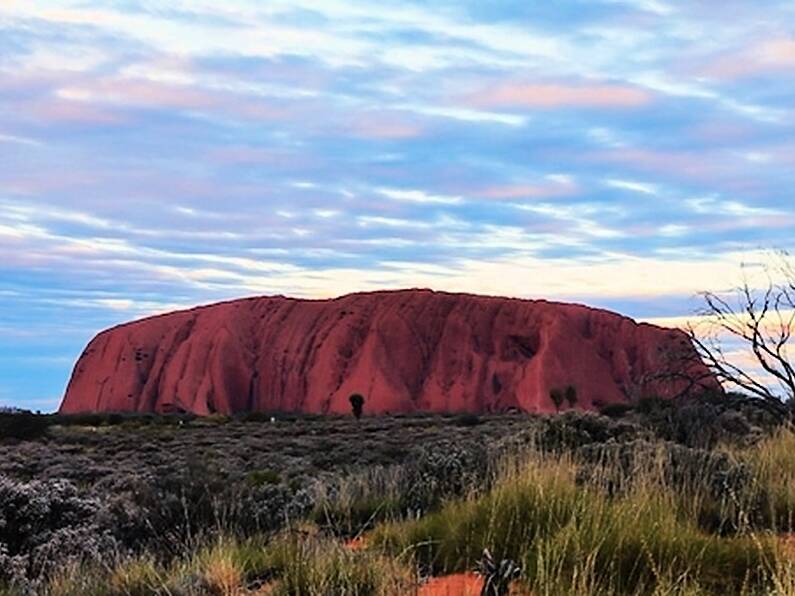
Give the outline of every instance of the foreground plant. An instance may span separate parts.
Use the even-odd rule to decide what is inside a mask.
[[[415,521],[382,525],[371,535],[371,541],[397,556],[410,556],[425,570],[436,575],[472,570],[485,547],[498,559],[508,559],[520,562],[522,583],[538,594],[580,593],[587,594],[616,593],[651,593],[664,587],[684,586],[713,593],[742,593],[771,588],[774,576],[786,568],[779,544],[770,536],[759,534],[729,537],[710,534],[700,529],[695,519],[676,503],[677,496],[654,482],[638,482],[631,492],[612,497],[596,488],[577,486],[575,463],[565,458],[555,461],[536,458],[507,474],[486,496],[451,502],[437,512]]]

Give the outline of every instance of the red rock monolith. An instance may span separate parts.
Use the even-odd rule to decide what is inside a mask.
[[[681,388],[677,383],[647,382],[662,367],[666,352],[693,349],[683,332],[639,323],[617,314],[580,305],[417,290],[356,293],[331,300],[305,300],[282,297],[260,297],[227,302],[149,318],[104,331],[91,341],[77,362],[60,409],[62,413],[108,411],[222,413],[249,411],[323,413],[351,413],[350,394],[359,393],[365,397],[364,415],[418,412],[496,412],[514,409],[531,412],[551,412],[557,409],[549,394],[572,387],[576,390],[576,407],[586,409],[625,401],[644,393],[669,397]],[[706,371],[700,361],[689,364],[696,375]]]

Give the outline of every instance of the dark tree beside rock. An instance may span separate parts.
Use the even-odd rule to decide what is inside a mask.
[[[353,415],[358,419],[360,419],[362,415],[363,411],[363,407],[365,400],[363,396],[357,393],[353,393],[349,398],[351,405]]]

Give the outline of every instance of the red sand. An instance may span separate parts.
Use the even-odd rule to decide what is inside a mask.
[[[460,574],[432,578],[425,584],[421,586],[417,592],[418,596],[479,596],[483,587],[483,579],[478,575],[471,573],[462,573]]]
[[[366,548],[367,544],[366,540],[364,536],[359,536],[352,538],[345,542],[345,547],[353,551],[362,550]]]
[[[616,314],[579,305],[413,290],[353,294],[332,300],[300,300],[281,297],[254,298],[218,304],[137,321],[98,334],[77,361],[60,412],[111,411],[225,413],[244,411],[290,411],[312,413],[350,413],[349,395],[355,392],[365,395],[364,414],[465,411],[492,412],[513,408],[531,412],[554,412],[550,391],[571,385],[577,388],[577,407],[585,409],[625,401],[649,372],[659,369],[662,350],[688,344],[684,333],[640,323]],[[673,389],[669,386],[645,387],[646,392],[669,396]]]

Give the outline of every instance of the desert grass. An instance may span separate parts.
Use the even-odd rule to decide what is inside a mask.
[[[752,469],[757,482],[758,493],[762,501],[764,520],[768,526],[783,532],[795,530],[795,432],[790,425],[778,430],[752,447],[740,450],[730,450],[733,456],[747,463]]]
[[[38,593],[50,596],[147,596],[154,594],[194,596],[204,595],[231,596],[261,595],[284,596],[398,596],[413,593],[418,583],[413,571],[395,559],[369,550],[353,551],[336,540],[317,534],[289,532],[277,536],[242,539],[227,536],[222,537],[167,565],[159,564],[146,555],[123,558],[108,566],[70,566],[57,573]],[[9,590],[8,595],[20,593]]]
[[[439,511],[417,520],[380,525],[369,537],[371,543],[400,558],[409,558],[426,571],[436,575],[472,570],[487,547],[497,559],[512,559],[522,567],[521,581],[536,594],[600,594],[703,593],[736,594],[764,592],[775,587],[775,577],[784,578],[791,571],[778,540],[770,534],[751,534],[726,537],[702,531],[692,513],[697,507],[683,507],[680,495],[668,489],[649,471],[647,477],[636,478],[632,488],[624,494],[611,496],[597,487],[577,485],[575,463],[570,459],[533,456],[508,471],[486,496],[449,502]]]
[[[325,511],[321,525],[307,523],[278,534],[249,537],[219,536],[190,545],[172,562],[157,561],[145,553],[120,559],[102,566],[86,565],[63,568],[39,592],[48,596],[94,595],[99,596],[159,594],[234,595],[265,594],[302,596],[357,595],[387,596],[416,593],[423,577],[472,572],[487,547],[497,559],[511,559],[521,567],[520,586],[535,596],[580,595],[647,595],[766,594],[795,595],[795,550],[776,531],[791,528],[795,489],[795,433],[785,429],[752,447],[731,450],[732,457],[748,465],[753,474],[753,495],[719,504],[695,476],[690,486],[667,486],[662,463],[664,450],[633,472],[631,482],[617,492],[608,489],[616,462],[602,461],[603,483],[598,472],[588,483],[578,482],[579,461],[568,455],[556,455],[535,450],[505,460],[491,489],[445,502],[440,509],[415,520],[378,513],[399,497],[400,486],[390,474],[361,475],[338,487],[335,499],[320,500],[315,513]],[[742,526],[733,533],[710,532],[701,521],[705,510],[714,510],[716,515],[744,515],[760,496],[774,524],[764,531]],[[362,548],[350,549],[341,538],[370,527]],[[19,593],[9,589],[2,596]]]
[[[332,483],[324,483],[315,486],[313,494],[314,506],[311,515],[312,520],[337,535],[347,537],[357,537],[379,522],[396,519],[401,516],[401,495],[405,489],[403,477],[397,467],[374,466],[339,478]]]

